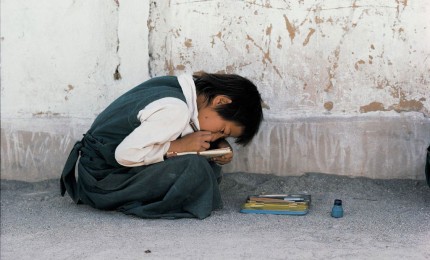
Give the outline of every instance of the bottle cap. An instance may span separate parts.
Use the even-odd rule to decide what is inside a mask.
[[[334,205],[341,206],[342,204],[342,200],[338,199],[335,199],[334,201]]]

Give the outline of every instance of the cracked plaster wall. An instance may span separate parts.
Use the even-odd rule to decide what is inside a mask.
[[[146,25],[149,9],[147,5],[137,0],[124,2],[120,5],[115,1],[101,1],[67,0],[56,2],[45,0],[40,1],[32,0],[1,0],[1,41],[2,47],[1,96],[2,119],[13,118],[66,118],[85,118],[92,119],[116,97],[134,85],[148,78],[148,31]]]
[[[376,111],[415,111],[430,115],[430,98],[429,94],[430,74],[430,25],[429,20],[430,10],[425,1],[392,0],[308,1],[299,0],[291,1],[282,0],[209,1],[172,0],[168,1],[152,1],[149,24],[151,45],[150,50],[152,75],[174,74],[204,70],[209,72],[234,73],[245,75],[257,83],[270,110],[266,113],[268,117],[282,117],[297,113],[302,114],[306,112],[320,114],[325,112],[355,114]]]
[[[81,138],[97,114],[119,95],[134,86],[149,78],[148,37],[147,21],[149,13],[149,2],[138,0],[112,1],[98,0],[93,1],[79,0],[1,0],[1,178],[27,180],[31,181],[58,177],[67,156],[75,141]]]
[[[430,85],[430,37],[429,8],[425,1],[389,0],[312,1],[294,0],[197,1],[189,0],[172,0],[168,1],[152,1],[148,25],[150,32],[150,42],[151,76],[199,72],[235,73],[248,77],[256,83],[268,108],[265,112],[265,120],[259,133],[249,147],[237,147],[236,159],[225,168],[230,171],[243,171],[295,175],[313,171],[376,178],[423,178],[426,145],[430,144]]]

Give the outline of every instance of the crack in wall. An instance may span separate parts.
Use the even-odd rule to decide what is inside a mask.
[[[262,47],[258,45],[254,39],[249,35],[245,35],[247,36],[246,38],[247,40],[252,42],[255,47],[256,47],[262,52],[263,56],[262,60],[263,64],[267,66],[268,63],[265,61],[268,61],[276,73],[281,79],[282,77],[282,76],[278,68],[274,65],[270,56],[270,49],[271,35],[269,35],[269,43],[267,49],[267,51],[264,51]]]
[[[157,1],[155,0],[151,0],[149,4],[149,12],[147,24],[148,30],[148,58],[149,56],[148,63],[148,72],[150,77],[154,77],[155,75],[153,62],[154,62],[156,58],[154,56],[154,45],[152,44],[154,40],[154,34],[158,31],[156,27],[158,21],[160,17],[159,12],[158,14],[155,10],[159,7],[157,7]],[[166,45],[164,47],[166,50]],[[170,2],[169,5],[170,7]]]
[[[117,20],[116,33],[117,38],[116,41],[116,55],[118,60],[118,64],[115,69],[113,76],[114,80],[121,80],[122,78],[122,76],[119,69],[121,64],[121,58],[119,54],[120,45],[119,32],[119,18],[120,20],[119,11],[120,5],[119,0],[114,0],[116,7]]]

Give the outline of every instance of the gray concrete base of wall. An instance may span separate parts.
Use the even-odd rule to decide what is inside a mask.
[[[225,166],[225,172],[271,173],[279,176],[299,175],[309,172],[318,172],[355,177],[365,177],[383,179],[424,179],[424,171],[427,146],[430,144],[430,120],[419,113],[377,112],[353,116],[349,115],[289,116],[281,119],[269,118],[263,122],[261,130],[251,144],[245,147],[235,146],[235,158],[230,165]],[[92,120],[63,118],[32,118],[30,119],[2,119],[1,134],[1,178],[28,181],[37,181],[59,177],[66,159],[75,141],[80,139],[90,125]]]

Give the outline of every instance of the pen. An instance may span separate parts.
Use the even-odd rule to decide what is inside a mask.
[[[194,132],[195,132],[199,131],[196,126],[192,120],[191,119],[189,123]],[[175,152],[167,152],[166,157],[167,158],[172,157],[177,155],[177,153]],[[199,152],[196,153],[199,154]]]
[[[198,132],[200,130],[196,128],[198,127],[194,124],[193,120],[190,120],[190,125],[194,132]],[[167,152],[166,154],[166,158],[172,157],[177,155],[177,153],[175,152]],[[199,154],[199,152],[196,153]]]
[[[194,132],[195,132],[199,131],[196,126],[192,120],[191,119],[189,123]]]

